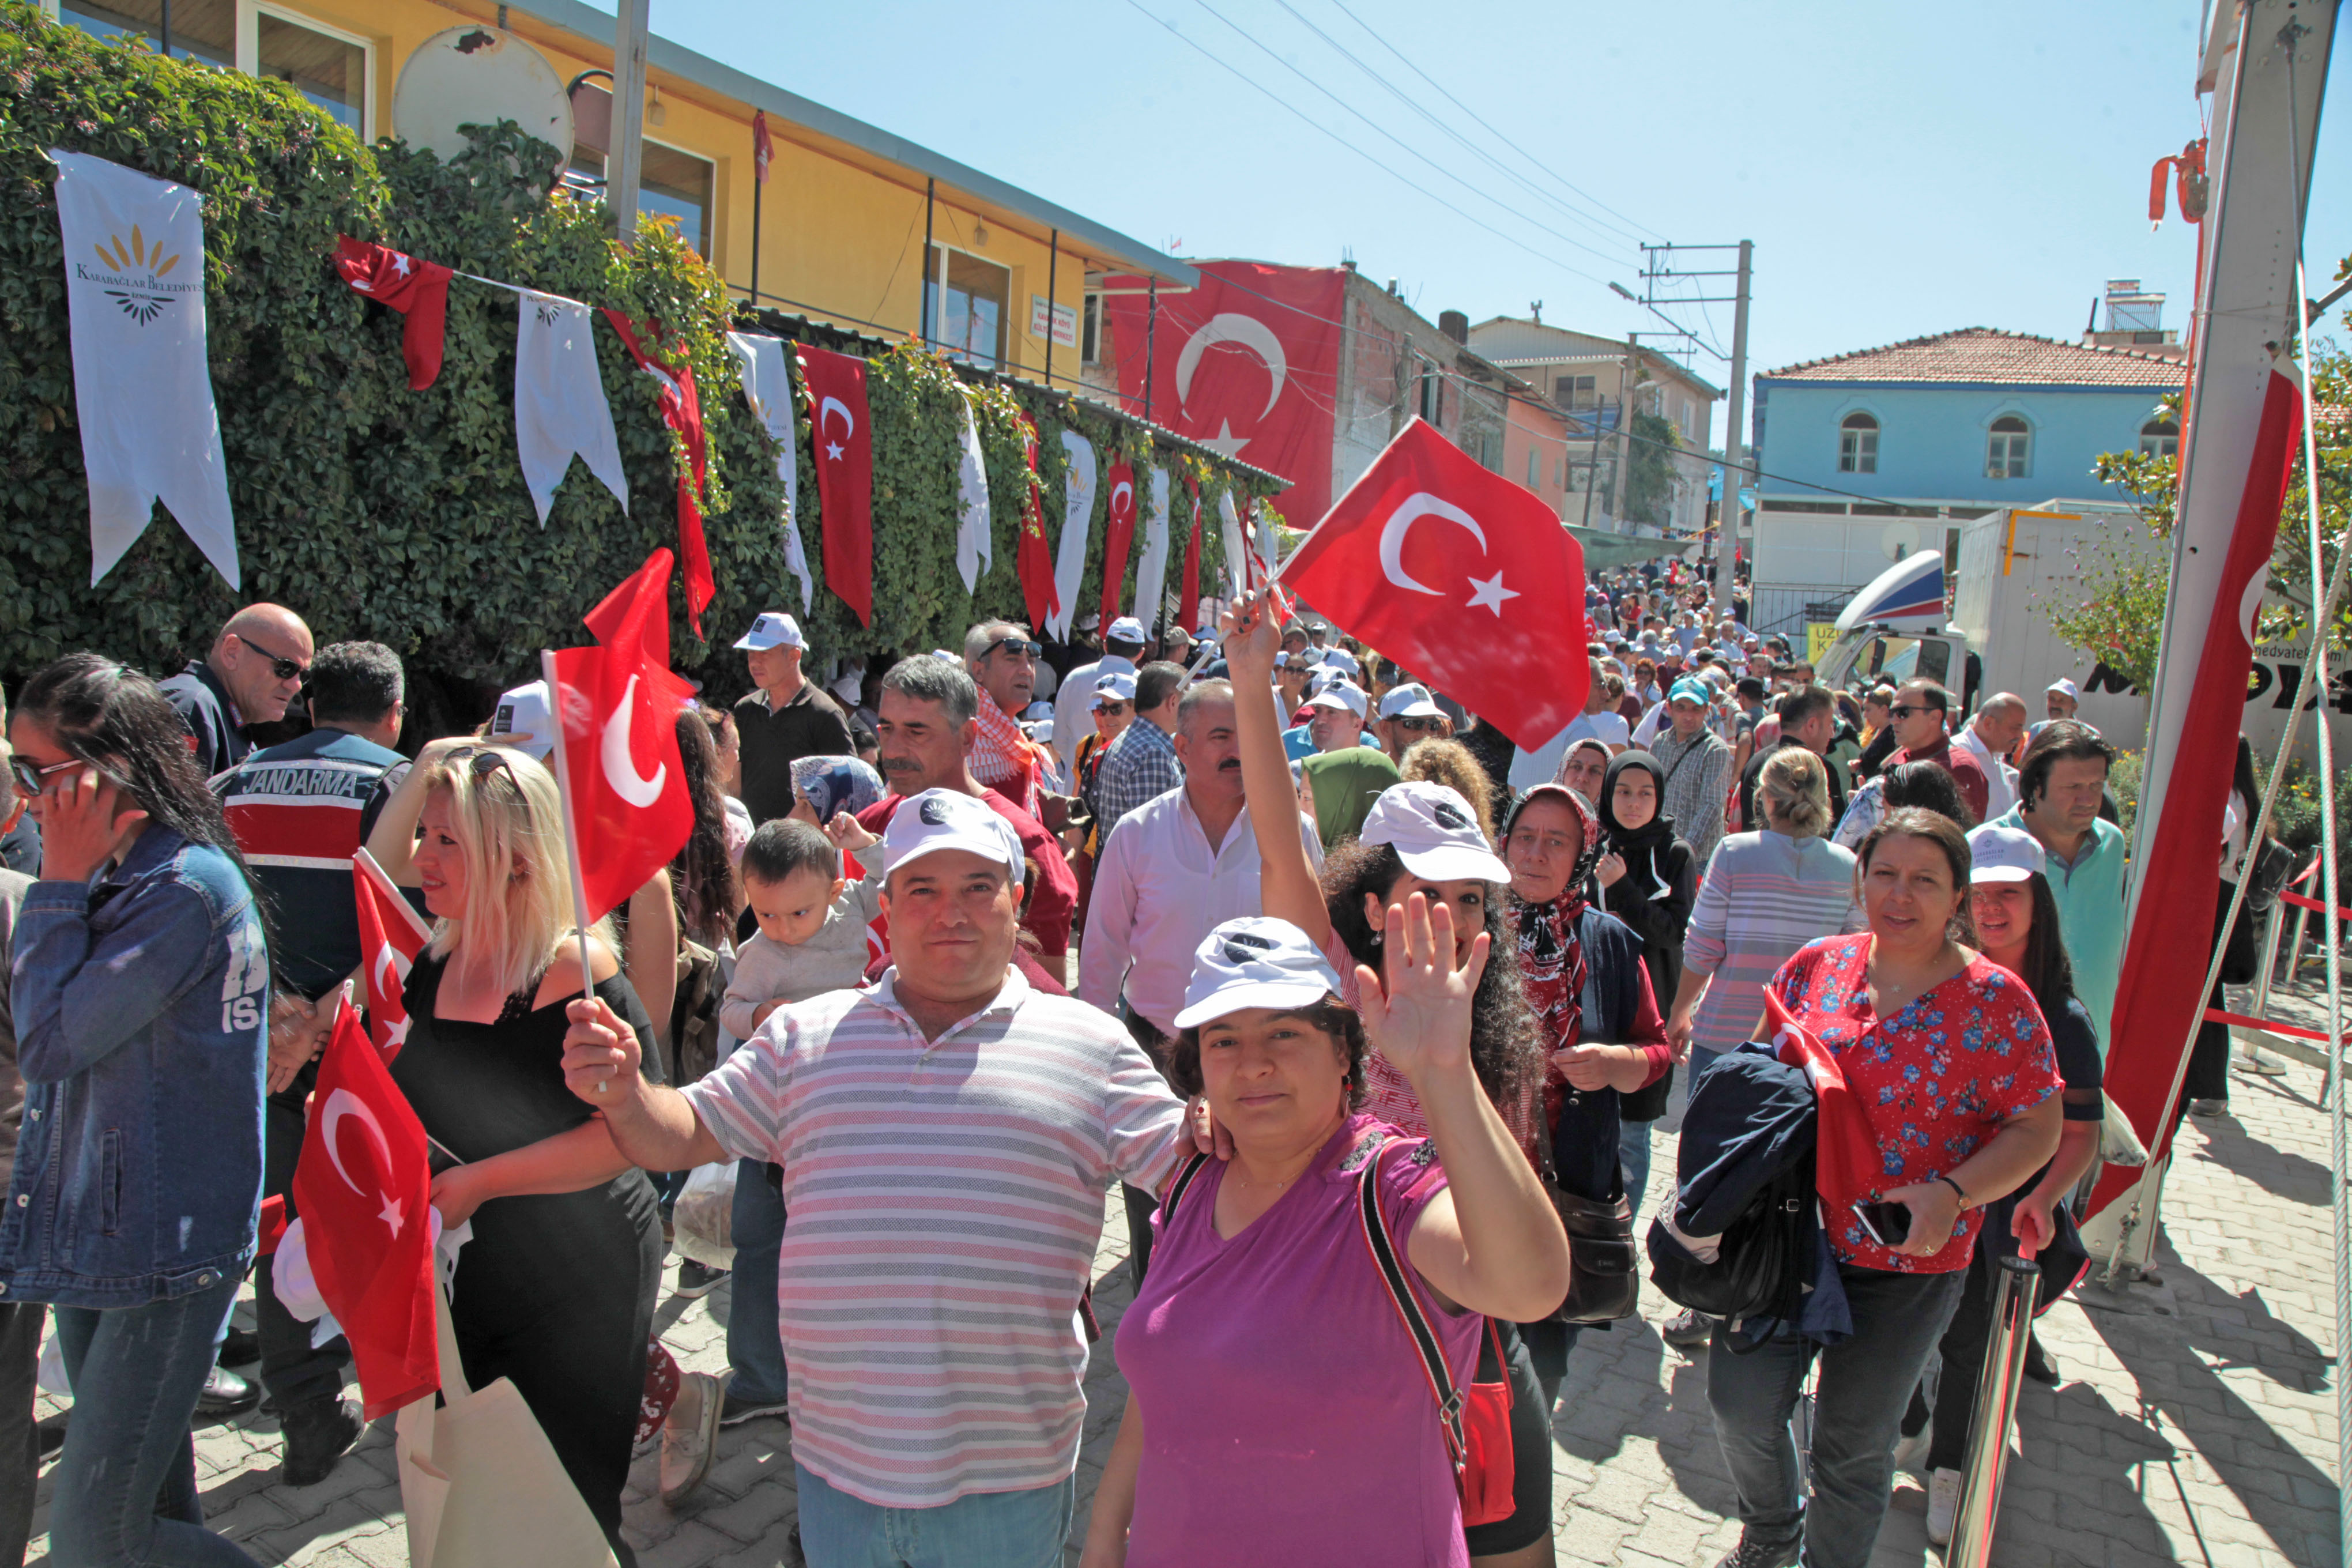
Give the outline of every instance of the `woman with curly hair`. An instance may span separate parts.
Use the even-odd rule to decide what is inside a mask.
[[[1456,741],[1433,738],[1417,742],[1405,752],[1399,769],[1404,782],[1430,782],[1448,786],[1465,798],[1475,807],[1480,829],[1491,841],[1495,837],[1491,780],[1466,746]]]
[[[1234,683],[1240,757],[1252,827],[1260,847],[1263,913],[1297,926],[1325,954],[1343,981],[1342,1002],[1359,1006],[1355,970],[1382,965],[1388,909],[1417,895],[1450,912],[1456,968],[1466,965],[1481,932],[1491,945],[1511,941],[1504,917],[1508,870],[1480,830],[1475,807],[1454,789],[1429,782],[1398,783],[1374,800],[1357,837],[1328,850],[1319,880],[1305,849],[1271,682],[1281,623],[1259,594],[1240,597],[1223,617],[1223,645]],[[1515,1509],[1507,1519],[1465,1530],[1466,1551],[1473,1563],[1521,1565],[1550,1563],[1551,1447],[1536,1371],[1514,1323],[1498,1320],[1482,1343],[1477,1380],[1513,1384]],[[1515,964],[1487,964],[1477,976],[1472,1002],[1469,1064],[1532,1165],[1538,1147],[1538,1095],[1544,1068],[1539,1037]],[[1411,1080],[1375,1047],[1364,1058],[1365,1110],[1409,1136],[1426,1137],[1430,1130]]]

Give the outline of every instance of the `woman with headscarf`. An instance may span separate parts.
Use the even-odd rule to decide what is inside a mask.
[[[1600,906],[1629,927],[1643,941],[1642,957],[1654,997],[1674,998],[1680,982],[1684,936],[1696,896],[1697,868],[1691,847],[1675,834],[1674,820],[1663,813],[1665,771],[1649,752],[1635,750],[1619,754],[1607,769],[1599,814],[1603,831],[1602,851],[1593,873]],[[1655,1083],[1623,1098],[1622,1153],[1628,1193],[1637,1210],[1646,1189],[1651,1164],[1650,1125],[1664,1114],[1672,1089],[1672,1067]]]
[[[1612,754],[1608,745],[1597,739],[1588,736],[1571,742],[1564,752],[1553,782],[1575,791],[1588,805],[1596,808]]]
[[[1580,1198],[1604,1203],[1633,1190],[1622,1157],[1622,1099],[1664,1079],[1672,1060],[1666,1033],[1634,933],[1585,898],[1604,844],[1601,818],[1582,797],[1561,784],[1544,784],[1528,791],[1507,818],[1503,837],[1520,976],[1541,1036],[1546,1065],[1540,1104],[1558,1185]],[[1520,1326],[1549,1415],[1580,1330],[1558,1319]]]
[[[1342,840],[1357,836],[1373,803],[1384,790],[1401,781],[1400,770],[1384,753],[1363,745],[1304,758],[1302,773],[1314,802],[1313,815],[1322,846],[1328,853]]]
[[[855,756],[829,755],[798,758],[791,765],[794,800],[789,816],[823,830],[837,813],[846,812],[855,816],[890,793],[873,766]]]

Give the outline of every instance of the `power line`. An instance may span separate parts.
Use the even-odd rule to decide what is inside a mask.
[[[1344,0],[1332,0],[1332,4],[1366,33],[1484,129],[1557,184],[1640,232],[1664,238],[1663,234],[1647,227],[1549,171],[1544,163],[1511,140],[1434,79],[1350,9]]]
[[[1404,175],[1357,144],[1309,117],[1288,101],[1218,55],[1183,34],[1174,24],[1148,10],[1139,0],[1128,0],[1129,5],[1194,50],[1236,77],[1314,129],[1410,188],[1498,238],[1569,274],[1605,287],[1605,280],[1543,252],[1469,213]]]
[[[1597,219],[1551,195],[1477,145],[1392,82],[1291,5],[1288,0],[1276,0],[1281,7],[1355,67],[1427,122],[1533,195],[1574,220],[1600,230],[1612,229],[1627,240],[1638,240],[1639,234]]]
[[[1194,0],[1195,4],[1271,59],[1403,152],[1419,160],[1433,171],[1516,218],[1591,256],[1610,261],[1622,260],[1622,254],[1602,250],[1556,229],[1515,208],[1439,163],[1398,137],[1331,90],[1204,0]]]

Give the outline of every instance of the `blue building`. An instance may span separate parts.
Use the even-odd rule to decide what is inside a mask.
[[[2186,379],[2179,351],[2163,331],[2105,332],[2080,343],[1985,328],[1970,328],[1790,366],[1755,377],[1753,437],[1759,468],[1754,520],[1755,626],[1788,632],[1916,549],[1942,549],[1954,569],[1959,524],[1996,508],[2035,505],[2054,497],[2096,498],[2104,492],[2092,474],[2098,455],[2119,450],[2176,455],[2179,430],[2157,405]]]

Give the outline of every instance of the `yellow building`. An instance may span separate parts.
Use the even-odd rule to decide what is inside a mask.
[[[755,267],[753,117],[763,110],[773,147],[768,184],[759,195],[758,302],[844,325],[924,338],[984,364],[1055,385],[1114,386],[1112,367],[1097,364],[1096,290],[1106,271],[1157,280],[1162,288],[1193,286],[1194,269],[1123,235],[914,143],[799,97],[656,36],[649,43],[641,210],[671,217],[740,299],[751,299]],[[469,0],[43,0],[55,18],[103,36],[139,32],[172,54],[293,82],[313,103],[369,139],[399,132],[393,107],[401,68],[429,37],[467,25],[501,26],[541,54],[569,91],[579,135],[567,182],[601,190],[615,33],[614,18],[571,0],[503,5]]]

